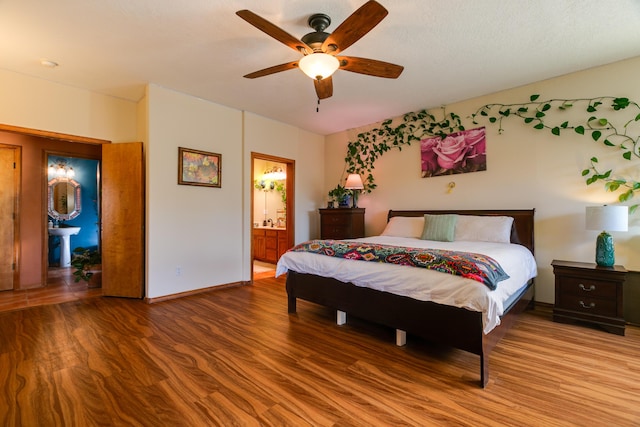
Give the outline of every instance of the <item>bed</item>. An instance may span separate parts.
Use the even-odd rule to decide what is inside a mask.
[[[480,356],[480,384],[483,388],[487,385],[489,377],[489,353],[514,323],[519,313],[533,304],[535,272],[527,273],[530,277],[518,285],[500,309],[498,318],[488,327],[487,313],[463,306],[457,306],[426,300],[355,284],[359,280],[358,276],[351,282],[330,277],[334,269],[323,271],[320,265],[308,269],[301,263],[292,262],[296,255],[290,251],[285,254],[278,263],[276,275],[287,273],[286,284],[288,299],[288,313],[295,313],[297,298],[332,308],[337,310],[337,324],[345,324],[347,314],[396,329],[396,345],[405,345],[407,334],[421,337],[429,341],[457,348]],[[458,218],[480,218],[484,217],[513,218],[506,238],[509,242],[526,248],[533,260],[534,246],[534,209],[526,210],[412,210],[388,211],[388,222],[407,221],[411,218],[419,219],[425,216],[458,214]],[[366,264],[362,268],[375,263],[340,260],[352,263]],[[444,273],[430,271],[430,275],[451,276]],[[412,267],[391,266],[397,268],[420,270]]]

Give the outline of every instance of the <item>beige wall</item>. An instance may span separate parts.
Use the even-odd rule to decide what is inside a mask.
[[[129,142],[137,140],[136,103],[112,97],[19,74],[0,69],[0,123],[10,125],[108,140],[115,142]]]
[[[147,173],[147,296],[152,298],[224,284],[251,280],[251,199],[253,180],[251,168],[251,151],[294,160],[296,164],[296,183],[295,187],[296,215],[295,232],[296,240],[310,239],[309,212],[317,209],[318,192],[322,186],[324,163],[317,160],[323,157],[323,137],[302,131],[294,127],[205,101],[150,84],[147,90],[146,102],[148,110]],[[213,152],[222,154],[222,188],[212,188],[177,185],[177,158],[179,146]],[[316,181],[306,180],[306,173],[321,178]]]
[[[295,205],[294,244],[319,236],[319,220],[317,210],[321,205],[324,188],[324,137],[313,133],[250,113],[244,113],[244,159],[245,177],[244,217],[243,222],[247,227],[251,225],[251,194],[249,190],[253,183],[251,167],[251,152],[270,155],[295,161]],[[243,260],[249,265],[251,255],[250,248],[250,229],[245,227]],[[249,280],[250,268],[245,268],[244,280]]]
[[[485,123],[487,130],[487,172],[420,179],[420,160],[419,143],[403,150],[386,153],[376,163],[374,173],[378,187],[373,193],[361,196],[358,206],[366,208],[366,235],[373,235],[382,232],[388,209],[447,209],[536,208],[536,257],[539,269],[536,292],[536,300],[550,303],[554,301],[554,283],[550,262],[554,259],[593,262],[596,232],[584,230],[584,206],[617,202],[617,194],[605,192],[601,184],[586,186],[580,172],[587,167],[592,156],[599,156],[603,169],[628,167],[628,162],[621,157],[621,153],[594,142],[588,137],[569,132],[559,137],[527,127],[516,119],[503,121],[504,133],[499,135],[496,126]],[[625,96],[640,101],[640,87],[636,83],[640,70],[640,57],[629,60],[446,106],[446,111],[460,114],[467,129],[474,127],[468,116],[485,104],[496,102],[524,102],[534,93],[540,94],[542,99],[606,96]],[[330,135],[326,138],[325,155],[325,192],[334,187],[343,172],[346,143],[367,127]],[[634,270],[640,270],[640,211],[630,217],[630,231],[612,233],[616,244],[616,263]],[[640,181],[639,159],[634,158],[634,178]],[[451,194],[447,194],[447,184],[452,181],[457,185]],[[424,102],[428,105],[428,93]]]

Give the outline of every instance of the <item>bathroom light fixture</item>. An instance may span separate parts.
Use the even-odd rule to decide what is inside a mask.
[[[623,206],[619,205],[613,206],[603,205],[605,206],[592,206],[586,207],[586,230],[603,230],[598,236],[596,243],[596,255],[595,259],[598,266],[607,267],[613,266],[615,262],[614,247],[612,236],[607,231],[628,231],[628,206]]]
[[[299,67],[306,75],[315,80],[321,80],[330,76],[339,68],[340,64],[339,60],[334,56],[324,53],[317,52],[319,53],[313,53],[300,59],[298,63]]]
[[[69,179],[75,177],[75,172],[72,167],[67,166],[65,162],[59,160],[58,163],[54,164],[53,163],[49,166],[48,171],[49,175],[55,175],[56,177]]]
[[[360,190],[365,189],[360,175],[358,174],[349,174],[346,181],[345,185],[345,189],[350,189],[353,193],[353,203],[352,207],[357,209],[357,203],[358,195]]]
[[[286,179],[286,173],[281,167],[277,166],[273,166],[273,167],[267,169],[264,174],[263,176],[263,180],[269,180],[273,181],[282,180]]]

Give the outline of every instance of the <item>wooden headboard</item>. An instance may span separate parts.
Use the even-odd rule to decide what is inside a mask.
[[[534,249],[534,217],[535,209],[530,209],[526,210],[390,210],[388,214],[388,220],[395,216],[401,216],[418,217],[427,214],[452,214],[467,215],[490,216],[509,216],[514,218],[511,234],[511,242],[523,245],[535,254]]]

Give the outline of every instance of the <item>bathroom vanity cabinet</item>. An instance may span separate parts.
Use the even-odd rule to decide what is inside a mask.
[[[288,239],[287,230],[283,228],[269,227],[257,227],[253,229],[253,241],[254,259],[261,261],[275,264],[281,255],[289,249],[288,244]]]

